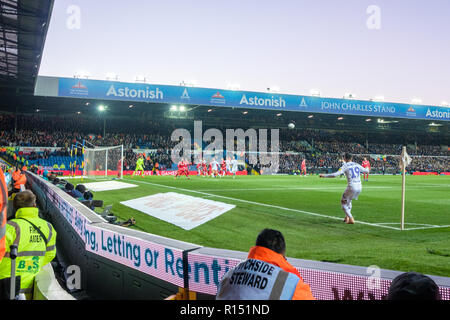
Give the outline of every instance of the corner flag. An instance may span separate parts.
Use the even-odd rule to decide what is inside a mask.
[[[412,158],[408,155],[406,150],[406,146],[403,146],[403,148],[399,164],[402,171],[402,204],[401,211],[402,209],[401,216],[401,230],[404,230],[405,212],[405,188],[406,180],[405,182],[406,174],[406,167],[412,162]]]
[[[404,169],[412,162],[412,158],[408,155],[406,151],[406,147],[403,147],[403,149],[400,161],[400,167]]]

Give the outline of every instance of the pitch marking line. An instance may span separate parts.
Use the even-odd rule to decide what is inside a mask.
[[[242,199],[238,199],[224,196],[216,195],[199,191],[170,186],[144,181],[139,181],[127,179],[122,180],[133,181],[136,183],[141,183],[161,187],[188,192],[190,192],[208,196],[226,199],[228,200],[242,202],[261,206],[288,211],[301,213],[309,215],[315,216],[337,220],[342,220],[342,218],[338,217],[320,214],[301,210],[288,208],[267,204],[246,200]],[[401,230],[400,228],[392,227],[391,226],[374,223],[370,223],[362,221],[357,221],[356,223],[377,227],[390,229],[395,230]],[[404,229],[407,230],[413,230],[411,229]]]
[[[422,227],[417,227],[407,228],[404,230],[415,230],[428,229],[439,228],[443,228],[450,227],[450,225],[432,225],[428,224],[412,223],[405,223],[405,225],[413,225],[420,226]],[[396,225],[401,224],[396,222],[394,223],[378,223],[381,225]]]
[[[336,190],[343,190],[343,186],[338,186],[334,187],[290,187],[268,188],[244,188],[222,189],[201,189],[196,191],[204,192],[211,191],[226,192],[231,191],[229,192],[240,191],[275,191],[298,190],[315,190],[319,191]],[[391,189],[395,187],[384,187],[380,186],[378,187],[374,186],[372,187],[366,187],[363,189]]]

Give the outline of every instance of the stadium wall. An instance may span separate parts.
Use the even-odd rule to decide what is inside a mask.
[[[86,294],[94,299],[163,299],[178,292],[179,286],[197,292],[198,299],[214,299],[219,281],[226,272],[247,257],[247,253],[214,248],[205,247],[109,224],[98,215],[58,188],[34,174],[27,172],[30,187],[36,194],[44,214],[54,225],[58,233],[57,248],[67,259],[70,264],[78,265],[81,270],[81,285]],[[299,270],[305,282],[309,283],[315,297],[322,300],[353,300],[382,299],[386,296],[391,281],[402,272],[387,270],[288,258],[289,262]],[[439,286],[443,300],[450,300],[450,278],[431,276]]]

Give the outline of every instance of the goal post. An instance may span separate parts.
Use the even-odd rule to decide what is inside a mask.
[[[83,176],[87,178],[96,178],[113,177],[121,179],[123,178],[123,145],[118,145],[120,146],[106,147],[84,148],[84,157]]]

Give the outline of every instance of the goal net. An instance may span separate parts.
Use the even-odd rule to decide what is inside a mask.
[[[121,145],[119,146],[107,147],[85,148],[84,159],[83,175],[88,178],[113,177],[119,178],[123,178],[123,146]]]

